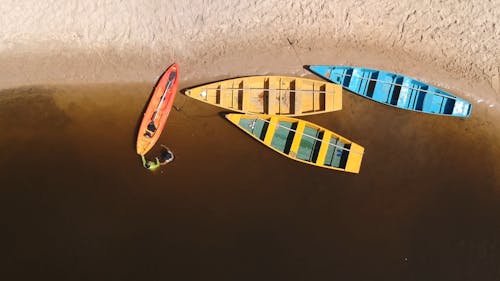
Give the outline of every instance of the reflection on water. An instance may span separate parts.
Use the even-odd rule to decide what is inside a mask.
[[[303,118],[330,129],[364,146],[366,150],[360,174],[356,175],[317,168],[289,160],[256,142],[221,117],[217,108],[178,96],[176,104],[181,110],[172,112],[161,141],[174,151],[177,159],[154,174],[144,170],[135,151],[136,128],[151,90],[151,85],[131,84],[76,87],[43,87],[8,90],[0,93],[0,161],[2,184],[4,239],[8,273],[20,279],[36,276],[55,279],[182,280],[498,280],[500,276],[500,223],[499,132],[493,130],[492,121],[483,121],[478,107],[467,120],[405,112],[344,93],[344,110],[337,112]],[[158,147],[151,152],[150,158],[159,151]]]

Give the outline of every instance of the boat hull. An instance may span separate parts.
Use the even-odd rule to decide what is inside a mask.
[[[250,76],[225,80],[207,84],[185,90],[185,94],[194,99],[232,111],[255,114],[263,114],[293,116],[301,116],[336,111],[342,109],[342,88],[335,84],[323,81],[296,77],[276,76]]]
[[[177,92],[178,82],[178,65],[174,63],[165,71],[159,79],[153,91],[139,127],[136,145],[137,154],[144,155],[152,148],[159,138],[164,128],[173,104]]]
[[[228,120],[258,141],[284,156],[297,161],[319,167],[354,173],[359,173],[364,151],[363,147],[325,128],[304,120],[282,116],[243,114],[232,113],[225,116]]]
[[[465,118],[469,117],[472,109],[471,103],[463,99],[428,84],[409,77],[394,73],[373,69],[345,66],[312,65],[308,67],[310,71],[329,81],[340,85],[352,92],[365,98],[391,106],[408,110],[432,114]]]

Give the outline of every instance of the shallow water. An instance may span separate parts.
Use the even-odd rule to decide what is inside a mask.
[[[366,151],[359,175],[317,168],[287,159],[258,143],[224,119],[219,109],[178,95],[175,105],[181,110],[173,110],[160,141],[174,150],[176,160],[155,173],[144,170],[135,151],[136,129],[152,87],[144,84],[28,87],[2,91],[0,95],[0,148],[2,214],[6,273],[18,279],[33,278],[75,280],[457,280],[498,280],[500,276],[500,150],[499,133],[479,108],[466,120],[413,113],[387,107],[344,92],[343,111],[303,118],[330,129],[364,146]]]

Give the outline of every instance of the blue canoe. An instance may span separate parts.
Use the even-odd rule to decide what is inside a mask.
[[[310,71],[357,94],[372,100],[388,105],[404,109],[432,114],[460,117],[469,117],[471,112],[472,106],[469,102],[437,88],[422,82],[403,75],[372,69],[344,66],[312,65],[308,67]]]

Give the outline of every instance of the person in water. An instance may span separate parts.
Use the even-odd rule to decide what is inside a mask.
[[[160,165],[166,165],[166,164],[171,162],[174,160],[174,156],[171,150],[167,147],[163,145],[160,145],[164,148],[161,153],[160,157],[155,157],[155,161],[146,160],[144,156],[145,155],[141,155],[143,166],[147,169],[153,171],[157,169]]]
[[[157,156],[155,159],[157,161],[152,161],[145,159],[144,155],[141,155],[142,160],[144,168],[149,169],[147,170],[153,171],[155,170],[161,165],[159,160]]]

